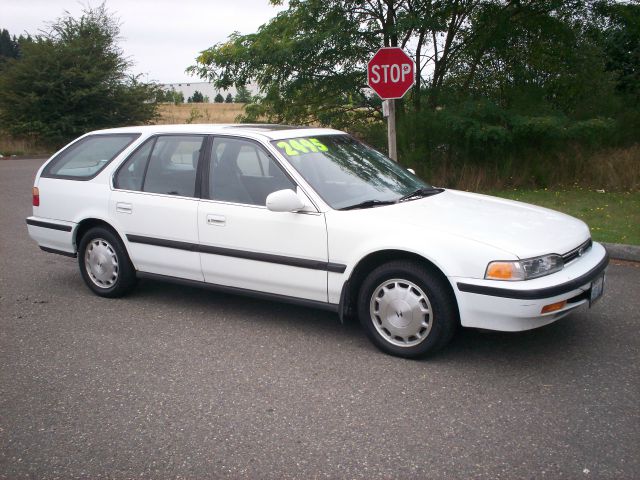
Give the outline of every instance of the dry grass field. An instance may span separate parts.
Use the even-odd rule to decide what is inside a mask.
[[[237,123],[237,117],[243,113],[244,104],[232,103],[187,103],[178,105],[170,104],[160,104],[158,110],[160,117],[155,123],[158,124],[177,124],[200,123]]]
[[[38,144],[33,138],[21,139],[17,139],[2,131],[0,131],[0,154],[4,157],[9,157],[13,155],[36,155],[51,154],[53,149]]]
[[[159,117],[154,124],[220,123],[237,123],[237,117],[243,113],[244,104],[232,103],[197,103],[195,104],[160,104],[158,108]],[[7,157],[14,155],[30,155],[51,154],[55,148],[39,144],[34,138],[18,139],[0,130],[0,155]]]

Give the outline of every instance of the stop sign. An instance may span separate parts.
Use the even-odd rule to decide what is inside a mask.
[[[378,50],[368,63],[367,72],[367,84],[383,99],[393,99],[402,98],[407,91],[412,87],[415,82],[415,63],[401,48],[395,47],[385,47]]]

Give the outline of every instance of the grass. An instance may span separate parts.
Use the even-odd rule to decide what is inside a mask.
[[[2,131],[0,131],[0,155],[6,157],[10,157],[13,155],[35,155],[48,154],[50,149],[41,145],[33,139],[18,139],[14,138]]]
[[[640,245],[640,192],[630,192],[616,193],[581,189],[577,188],[568,190],[498,190],[486,191],[487,194],[534,204],[563,212],[583,220],[589,225],[594,240],[606,242]]]
[[[407,162],[407,166],[415,169],[422,178],[428,179],[431,184],[472,191],[507,190],[514,188],[529,190],[547,188],[556,190],[573,189],[578,187],[595,190],[602,189],[614,192],[640,191],[640,142],[629,146],[604,148],[595,152],[575,145],[571,150],[546,153],[541,152],[525,154],[517,158],[499,158],[481,163],[451,158],[439,154],[427,161],[411,163]]]

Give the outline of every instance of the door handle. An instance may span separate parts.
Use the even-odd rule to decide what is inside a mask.
[[[124,213],[131,214],[132,212],[132,204],[123,202],[117,202],[116,205],[116,211],[120,213]]]
[[[207,214],[207,225],[224,226],[226,223],[226,217],[222,215]]]

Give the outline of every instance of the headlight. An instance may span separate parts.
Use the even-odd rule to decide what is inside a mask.
[[[552,254],[518,261],[497,261],[489,263],[485,275],[485,279],[515,281],[532,279],[550,274],[559,271],[565,266],[562,257],[556,254]]]

